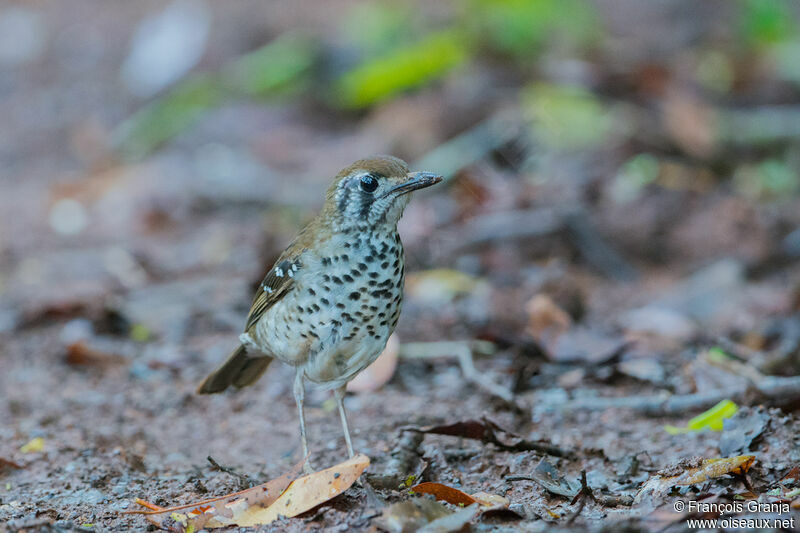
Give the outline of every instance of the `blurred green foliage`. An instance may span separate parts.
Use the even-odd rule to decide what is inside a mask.
[[[386,100],[398,93],[411,88],[417,87],[440,77],[466,60],[468,56],[468,44],[463,33],[455,30],[447,30],[430,34],[418,42],[392,50],[384,55],[368,60],[345,74],[337,81],[335,89],[335,100],[338,105],[347,108],[362,108]]]
[[[411,6],[405,3],[391,2],[371,2],[358,4],[344,17],[340,33],[343,40],[355,46],[366,57],[372,57],[385,53],[409,41],[410,34],[414,33],[417,27],[412,19]]]
[[[237,59],[222,69],[222,81],[233,89],[251,95],[272,95],[295,92],[301,88],[301,82],[312,67],[317,53],[317,48],[311,39],[303,35],[288,33],[261,47]]]
[[[755,164],[744,165],[737,170],[734,176],[734,184],[739,193],[754,199],[759,199],[763,200],[776,199],[797,193],[800,189],[800,178],[792,165],[785,161],[774,158],[770,158]]]
[[[742,6],[740,16],[740,23],[742,35],[748,44],[758,46],[773,44],[781,42],[793,36],[797,30],[797,25],[794,19],[790,3],[786,0],[741,0]]]
[[[220,102],[222,93],[215,78],[210,75],[195,75],[181,83],[164,96],[136,112],[119,126],[114,133],[115,143],[125,159],[135,160],[145,156],[164,142],[176,135],[192,124],[208,110]]]
[[[660,162],[654,155],[647,153],[642,153],[634,156],[623,164],[612,185],[611,193],[614,200],[619,203],[627,203],[636,200],[647,185],[655,183],[658,178],[660,170]]]
[[[316,57],[317,49],[313,42],[305,36],[291,33],[282,36],[262,47],[236,59],[224,66],[218,74],[197,74],[190,76],[164,95],[147,104],[119,126],[114,134],[116,147],[127,160],[140,159],[193,124],[208,111],[234,95],[245,94],[251,96],[277,96],[297,92],[303,85]]]
[[[541,83],[537,83],[527,87],[522,94],[522,105],[524,114],[531,122],[536,138],[552,149],[570,150],[587,148],[602,142],[611,129],[612,121],[611,112],[590,92],[582,87]]]
[[[584,0],[473,0],[466,5],[465,24],[480,37],[484,37],[493,49],[524,60],[530,60],[549,42],[555,40],[561,43],[573,46],[585,45],[598,35],[598,21],[593,7]]]

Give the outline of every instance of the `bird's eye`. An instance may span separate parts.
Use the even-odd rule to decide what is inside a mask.
[[[378,187],[378,180],[374,177],[370,175],[365,175],[360,180],[360,188],[367,193],[371,193],[375,191]]]

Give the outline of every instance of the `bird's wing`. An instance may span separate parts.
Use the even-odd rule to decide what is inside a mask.
[[[262,281],[258,288],[253,300],[245,328],[246,333],[251,330],[267,310],[284,297],[292,288],[294,284],[294,279],[302,269],[302,264],[298,255],[290,254],[291,247],[278,260]]]

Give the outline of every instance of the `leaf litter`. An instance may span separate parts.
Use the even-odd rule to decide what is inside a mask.
[[[266,483],[224,496],[190,504],[165,508],[137,499],[138,503],[151,511],[128,511],[132,514],[143,514],[153,524],[164,529],[185,532],[233,526],[248,527],[269,524],[281,517],[294,517],[330,500],[347,490],[359,478],[370,462],[366,455],[360,454],[349,460],[329,468],[298,478],[305,461],[300,462],[282,476]]]

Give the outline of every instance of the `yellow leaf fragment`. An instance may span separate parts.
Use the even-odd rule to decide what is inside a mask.
[[[673,435],[687,433],[693,431],[700,431],[707,428],[716,431],[722,431],[723,427],[724,419],[732,417],[738,410],[738,406],[732,401],[727,399],[721,401],[711,408],[690,420],[685,428],[678,427],[665,424],[664,428],[667,432]]]
[[[34,453],[43,451],[45,440],[41,437],[37,437],[32,439],[27,443],[20,448],[21,453]]]

